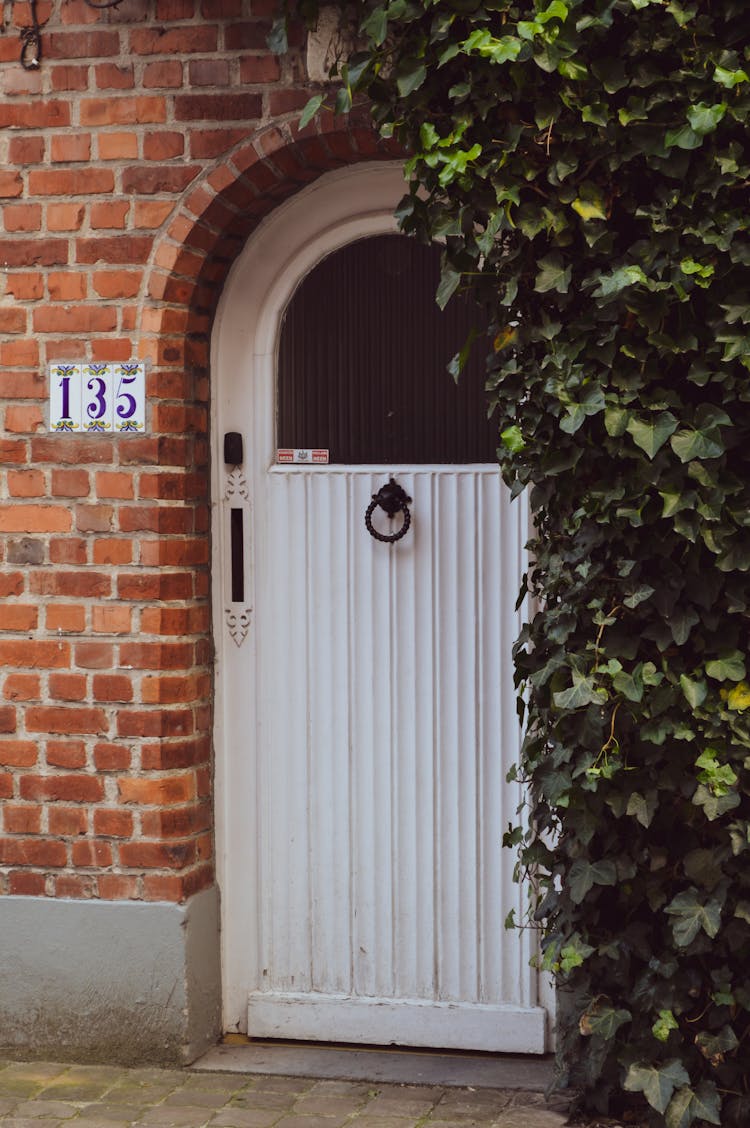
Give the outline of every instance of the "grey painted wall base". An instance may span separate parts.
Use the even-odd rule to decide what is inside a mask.
[[[0,1052],[16,1056],[127,1064],[188,1064],[217,1040],[220,1030],[219,908],[216,888],[197,893],[187,904],[91,901],[9,896],[0,898]]]

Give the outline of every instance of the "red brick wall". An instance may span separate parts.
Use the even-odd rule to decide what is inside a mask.
[[[301,52],[279,62],[265,46],[275,0],[122,0],[120,7],[96,13],[81,0],[39,1],[44,59],[36,72],[20,68],[17,29],[30,22],[28,3],[11,4],[13,26],[0,40],[0,264],[0,736],[0,893],[56,896],[180,900],[212,882],[211,693],[208,434],[210,326],[227,270],[260,218],[297,188],[339,164],[386,154],[362,120],[325,119],[300,132],[295,124],[308,97]],[[133,357],[148,359],[149,435],[112,437],[49,436],[44,427],[49,361],[117,361]]]

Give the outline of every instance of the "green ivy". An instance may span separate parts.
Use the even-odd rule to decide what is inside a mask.
[[[528,784],[527,830],[510,829],[506,840],[520,850],[519,873],[534,869],[539,897],[529,908],[543,932],[542,963],[557,976],[559,1083],[580,1087],[584,1110],[617,1115],[631,1106],[644,1108],[653,1126],[746,1125],[750,1120],[750,680],[747,666],[750,551],[750,148],[750,3],[734,0],[362,0],[354,6],[365,44],[342,68],[338,111],[366,93],[379,129],[405,147],[410,190],[398,210],[402,228],[419,239],[444,241],[440,305],[459,289],[471,287],[489,318],[487,389],[498,423],[500,463],[513,495],[527,492],[536,528],[525,590],[540,606],[514,646],[514,660],[526,731],[519,774]],[[467,349],[452,364],[459,374]]]

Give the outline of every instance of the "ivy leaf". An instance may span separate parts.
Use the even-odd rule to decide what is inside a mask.
[[[534,288],[536,292],[541,293],[556,291],[560,293],[567,293],[570,283],[572,270],[571,266],[565,267],[562,258],[559,254],[553,253],[541,259],[538,264],[540,268],[536,278]]]
[[[679,1029],[679,1025],[672,1011],[668,1009],[663,1009],[659,1011],[659,1017],[652,1027],[652,1033],[657,1040],[663,1042],[667,1041],[672,1030]]]
[[[512,454],[518,453],[524,449],[526,444],[521,431],[517,424],[503,430],[500,436],[503,446]]]
[[[725,1055],[734,1051],[739,1046],[739,1042],[731,1026],[725,1025],[717,1034],[701,1031],[695,1038],[695,1043],[701,1053],[710,1063],[715,1068],[725,1060]]]
[[[414,59],[408,59],[403,62],[399,68],[399,73],[397,79],[397,86],[399,94],[404,99],[417,90],[423,83],[426,77],[427,72],[424,64]]]
[[[449,265],[445,265],[442,269],[441,276],[436,295],[436,302],[440,309],[444,309],[451,297],[459,286],[461,279],[461,272],[456,270]]]
[[[714,81],[727,88],[731,89],[743,82],[750,81],[750,77],[745,70],[739,69],[732,71],[717,65],[713,74]]]
[[[629,420],[626,429],[638,446],[652,459],[678,427],[678,421],[671,412],[665,411],[659,413],[655,418],[645,419],[638,417],[634,417]]]
[[[724,451],[724,446],[718,439],[715,431],[713,436],[703,431],[688,429],[682,429],[672,436],[670,443],[674,451],[683,463],[689,462],[693,459],[707,459],[719,457]]]
[[[734,651],[706,663],[706,674],[713,679],[719,681],[726,681],[741,682],[745,676],[746,672],[745,661],[740,651]]]
[[[573,864],[568,875],[567,887],[574,904],[580,904],[594,885],[614,886],[617,882],[617,870],[614,862],[607,860],[592,863],[584,859],[577,859]]]
[[[674,939],[678,947],[687,947],[695,938],[701,929],[712,939],[718,934],[721,921],[721,904],[714,898],[704,903],[700,899],[697,890],[692,888],[675,896],[664,911],[675,918],[672,924]]]
[[[321,93],[312,97],[305,106],[300,117],[299,128],[302,129],[308,124],[317,113],[324,101],[325,96]]]
[[[691,1079],[680,1062],[676,1060],[670,1060],[658,1066],[635,1063],[630,1066],[624,1082],[625,1091],[642,1092],[650,1105],[659,1113],[664,1113],[676,1087],[687,1085]]]
[[[713,131],[725,115],[728,103],[722,102],[711,105],[700,103],[689,108],[687,114],[689,125],[697,135],[703,136]]]
[[[362,32],[377,46],[382,45],[386,38],[388,21],[386,12],[383,6],[378,6],[373,9],[362,23],[361,28]]]
[[[667,1128],[687,1128],[696,1121],[700,1121],[715,1125],[721,1125],[721,1100],[713,1082],[701,1082],[694,1090],[687,1086],[680,1088],[672,1099],[666,1111],[665,1124]]]
[[[694,680],[685,675],[680,675],[680,684],[683,694],[693,710],[699,708],[705,701],[707,694],[707,686],[705,681],[701,679]]]
[[[613,1038],[619,1028],[631,1020],[632,1016],[631,1012],[625,1009],[617,1009],[599,1000],[595,1000],[579,1018],[579,1031],[584,1037],[596,1036],[609,1040]]]
[[[646,276],[640,266],[628,266],[619,268],[608,275],[601,276],[598,286],[593,292],[593,297],[607,297],[618,293],[632,285],[646,282]]]
[[[626,810],[626,814],[636,818],[639,823],[646,829],[651,823],[654,815],[658,806],[658,800],[657,793],[652,790],[645,797],[637,792],[633,792],[629,797]]]
[[[582,674],[574,670],[572,674],[573,685],[569,688],[553,694],[554,704],[561,709],[572,710],[580,708],[593,703],[601,703],[606,700],[606,689],[595,689],[593,678]]]

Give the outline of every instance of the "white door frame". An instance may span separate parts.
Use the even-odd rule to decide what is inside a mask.
[[[259,225],[232,268],[219,305],[212,338],[212,538],[213,616],[216,659],[214,693],[215,798],[217,872],[222,898],[223,1029],[246,1031],[247,1001],[246,966],[256,935],[253,857],[238,854],[238,845],[246,841],[247,803],[256,786],[247,749],[253,739],[253,697],[247,686],[255,686],[256,655],[253,619],[254,597],[250,538],[264,536],[255,523],[249,485],[256,473],[266,472],[274,453],[274,389],[277,347],[281,317],[299,281],[326,255],[359,237],[397,231],[394,209],[406,190],[401,163],[377,163],[352,166],[326,175],[278,207]],[[245,597],[242,604],[231,604],[228,509],[241,508],[245,523]],[[224,466],[223,439],[227,431],[241,432],[245,458],[241,468]],[[239,739],[237,721],[230,725],[227,710],[242,701],[245,710],[247,738]],[[247,406],[250,388],[254,407],[267,422],[260,442],[257,427],[251,436]],[[541,983],[539,996],[548,994]],[[538,1006],[549,1001],[539,997]]]

